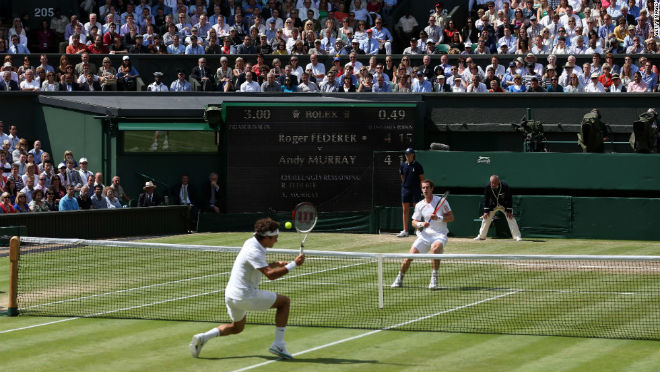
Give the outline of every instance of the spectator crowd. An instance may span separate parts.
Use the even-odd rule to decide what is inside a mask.
[[[122,187],[118,176],[113,177],[110,185],[104,185],[104,175],[100,172],[94,172],[88,168],[88,161],[84,156],[77,160],[71,151],[66,150],[60,162],[42,149],[41,141],[36,140],[30,145],[26,139],[19,137],[17,125],[9,125],[9,134],[4,133],[4,123],[0,120],[0,167],[2,171],[0,178],[0,213],[15,213],[61,211],[84,209],[122,208],[130,200]]]
[[[81,13],[66,16],[58,10],[50,21],[44,20],[39,30],[28,31],[26,17],[14,18],[9,28],[0,26],[0,52],[7,53],[2,65],[0,90],[67,91],[140,90],[144,79],[147,91],[300,92],[656,92],[658,88],[658,69],[649,58],[658,53],[658,40],[654,35],[653,0],[468,0],[467,18],[452,17],[439,2],[428,13],[428,18],[419,21],[410,11],[397,10],[397,0],[143,0],[136,1],[86,0],[81,3]],[[163,73],[155,72],[152,77],[143,77],[133,64],[141,54],[197,55],[199,61],[195,67],[179,66],[175,75],[166,80]],[[46,53],[59,50],[62,54],[56,66],[50,65]],[[473,58],[477,55],[491,56],[488,65],[478,65]],[[29,48],[40,54],[40,65],[32,66]],[[422,65],[412,66],[411,55],[423,55]],[[100,67],[90,61],[90,55],[104,55]],[[121,64],[115,67],[108,55],[122,55]],[[576,64],[576,56],[591,56],[590,63]],[[25,54],[22,65],[13,60],[13,54]],[[70,63],[70,55],[79,55],[80,63]],[[211,58],[220,67],[211,69],[207,64]]]

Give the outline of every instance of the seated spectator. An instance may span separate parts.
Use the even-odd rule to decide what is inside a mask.
[[[202,91],[211,91],[215,90],[215,81],[213,77],[213,73],[206,67],[207,59],[203,57],[198,59],[198,65],[193,68],[191,73],[190,78],[196,80],[200,85]]]
[[[391,92],[392,90],[390,83],[386,81],[385,76],[387,76],[383,73],[377,73],[376,76],[376,83],[373,84],[372,88],[372,92],[381,93],[387,92]]]
[[[122,58],[122,63],[116,76],[117,78],[117,84],[118,90],[123,91],[137,91],[137,78],[140,76],[138,71],[132,66],[129,55]]]
[[[13,206],[17,213],[23,213],[30,212],[29,208],[26,194],[20,191],[17,195],[16,202]]]
[[[562,86],[558,84],[558,78],[556,75],[550,78],[550,85],[547,86],[546,89],[547,92],[564,92],[564,90]]]
[[[8,177],[6,181],[5,182],[5,191],[9,193],[10,201],[12,205],[16,202],[16,198],[19,190],[17,186],[16,182]]]
[[[59,211],[65,211],[78,210],[80,209],[76,198],[75,197],[75,189],[73,185],[69,185],[66,189],[66,194],[60,199],[59,206]]]
[[[160,196],[154,192],[156,188],[152,181],[148,181],[143,188],[144,192],[139,195],[138,202],[138,207],[146,207],[157,206],[163,203],[162,202]]]
[[[106,187],[104,191],[104,195],[107,201],[107,208],[122,208],[122,206],[119,200],[115,195],[114,190],[109,186],[107,187]]]
[[[46,80],[42,82],[41,89],[41,91],[59,91],[60,89],[60,85],[56,80],[55,72],[46,72]]]
[[[2,211],[2,213],[17,213],[17,212],[14,208],[11,201],[10,193],[5,191],[0,197],[0,208]]]
[[[178,71],[177,69],[177,79],[172,82],[170,86],[170,91],[172,92],[176,92],[191,91],[192,87],[190,83],[186,80],[184,71],[179,69]]]
[[[135,37],[135,43],[131,45],[128,49],[128,53],[133,54],[145,54],[150,53],[149,49],[148,48],[145,44],[144,42],[144,38],[142,34],[137,34]]]
[[[216,213],[220,213],[221,201],[221,196],[220,187],[218,184],[218,174],[214,172],[209,175],[209,181],[204,185],[202,193],[201,202],[201,208],[210,212]]]
[[[50,190],[54,192],[54,197],[58,204],[62,197],[66,196],[66,187],[62,185],[61,178],[57,175],[56,175],[51,178],[51,183]],[[75,189],[74,187],[74,191],[75,193]]]
[[[59,202],[55,200],[55,193],[51,190],[46,188],[45,193],[46,197],[44,202],[46,205],[48,209],[48,211],[58,211],[59,209]]]
[[[43,201],[44,191],[39,189],[33,191],[32,197],[32,201],[30,201],[28,206],[31,212],[48,212],[49,208],[47,204]]]
[[[113,91],[117,90],[117,70],[111,65],[111,61],[109,57],[103,57],[102,65],[99,69],[99,76],[98,80],[103,91]]]
[[[599,74],[595,72],[591,74],[591,80],[587,86],[585,87],[584,91],[588,93],[603,93],[605,92],[605,88],[602,83],[599,82]]]
[[[293,75],[289,75],[285,77],[285,84],[281,86],[281,91],[285,93],[293,93],[297,91],[297,87],[294,83]]]
[[[113,189],[114,195],[118,198],[120,202],[127,203],[130,201],[130,198],[128,197],[120,183],[120,181],[121,181],[119,176],[114,176],[111,184],[109,187]]]
[[[18,35],[15,34],[11,36],[11,40],[10,45],[8,49],[8,53],[11,54],[30,54],[30,52],[27,47],[19,42],[20,39]]]
[[[633,81],[630,82],[627,87],[627,91],[630,92],[649,92],[648,85],[643,81],[642,76],[640,71],[638,71],[634,73],[633,77]]]
[[[3,78],[0,82],[0,91],[16,91],[20,90],[20,88],[16,81],[15,81],[11,79],[11,71],[4,70],[3,74]]]
[[[91,45],[88,49],[90,54],[109,54],[109,50],[107,46],[103,44],[103,40],[101,36],[97,36],[94,40],[94,44]]]
[[[282,86],[275,78],[275,74],[271,72],[270,71],[267,75],[267,79],[266,80],[261,86],[261,91],[264,92],[282,92],[283,90]],[[291,79],[287,77],[289,82],[291,82]]]
[[[90,198],[91,203],[93,209],[104,209],[108,208],[108,202],[107,198],[103,195],[103,186],[99,184],[98,184],[94,186],[94,193]]]
[[[522,82],[522,77],[518,74],[516,74],[513,78],[513,84],[509,85],[507,90],[509,91],[507,92],[526,92],[526,87]]]
[[[530,81],[530,85],[528,89],[527,88],[527,92],[546,92],[546,90],[540,85],[539,80],[537,77],[533,77]]]
[[[98,77],[96,77],[93,73],[89,72],[88,72],[84,75],[85,79],[85,82],[80,85],[80,90],[83,91],[102,91],[102,88],[98,81]]]
[[[259,84],[255,81],[253,81],[253,74],[250,70],[245,73],[245,82],[243,82],[240,86],[240,92],[261,92],[261,88]]]
[[[125,46],[123,40],[120,38],[114,38],[113,43],[109,48],[110,51],[109,54],[126,54],[129,52],[128,51]]]
[[[484,93],[488,92],[488,89],[485,84],[481,82],[481,78],[479,74],[473,74],[471,77],[471,82],[468,86],[466,90],[466,92],[471,93]]]
[[[497,80],[493,80],[495,79],[491,80],[490,81],[490,87],[489,92],[492,93],[498,93],[505,92],[502,88],[498,83]]]
[[[620,92],[627,92],[627,90],[626,86],[622,84],[619,73],[615,73],[613,74],[612,75],[612,83],[609,88],[609,92],[615,93]]]
[[[110,23],[108,27],[108,31],[104,33],[103,38],[103,44],[107,46],[113,45],[115,39],[120,39],[121,41],[121,36],[116,32],[117,26],[115,23]]]
[[[87,47],[85,44],[81,42],[81,38],[79,34],[75,34],[71,36],[73,41],[71,44],[66,47],[66,54],[81,54],[87,52]]]
[[[27,70],[25,73],[25,80],[22,81],[19,86],[22,91],[39,91],[40,89],[39,83],[34,79],[34,71],[32,70]]]
[[[313,82],[310,81],[310,73],[308,72],[304,72],[301,76],[301,82],[298,86],[298,91],[301,92],[319,92],[319,88],[317,84]]]

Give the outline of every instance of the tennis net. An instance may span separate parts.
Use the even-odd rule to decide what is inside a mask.
[[[263,279],[260,288],[287,295],[293,300],[289,325],[353,328],[617,338],[660,340],[660,256],[440,255],[417,255],[306,251],[306,263],[289,274],[274,281]],[[224,305],[224,289],[239,247],[201,246],[130,242],[51,239],[22,237],[18,274],[18,308],[21,315],[153,319],[220,322],[229,322]],[[401,260],[407,257],[415,258],[401,288],[389,287],[399,271]],[[248,313],[248,324],[274,324],[274,311]],[[298,252],[294,250],[268,249],[268,261],[291,260]],[[428,290],[431,273],[431,259],[440,257],[439,289]]]

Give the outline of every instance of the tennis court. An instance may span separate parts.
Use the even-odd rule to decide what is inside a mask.
[[[241,335],[211,340],[204,349],[199,360],[191,359],[186,348],[192,334],[209,329],[212,323],[198,321],[227,321],[222,298],[232,259],[219,259],[218,251],[196,250],[191,264],[189,251],[178,251],[142,257],[138,247],[94,250],[94,261],[107,264],[81,267],[75,271],[62,271],[62,259],[86,255],[84,247],[53,247],[42,253],[50,257],[39,265],[54,281],[33,288],[27,311],[35,315],[15,318],[0,317],[0,332],[4,345],[0,352],[0,360],[14,370],[246,370],[420,370],[561,370],[654,371],[660,368],[660,344],[657,340],[658,295],[656,266],[643,266],[636,275],[627,275],[628,265],[613,267],[610,262],[589,261],[587,275],[576,272],[573,266],[585,266],[585,262],[562,262],[563,270],[557,270],[540,261],[510,262],[443,260],[442,290],[430,291],[426,288],[429,262],[414,262],[405,287],[394,290],[388,285],[397,273],[398,260],[382,264],[382,300],[379,308],[377,261],[367,254],[349,259],[310,257],[300,271],[272,282],[262,282],[262,288],[279,291],[292,297],[292,323],[306,326],[288,326],[287,345],[296,358],[293,362],[276,361],[267,351],[273,332],[273,325],[251,325]],[[568,255],[658,255],[658,242],[560,240],[515,242],[500,240],[481,242],[451,238],[446,254]],[[308,250],[405,253],[413,241],[386,235],[313,234],[305,245]],[[240,246],[249,233],[201,234],[164,238],[157,242],[231,246]],[[299,241],[295,233],[283,233],[276,248],[295,248]],[[6,258],[0,268],[0,290],[6,292],[8,273]],[[273,313],[248,316],[248,321],[272,324]],[[110,317],[189,320],[179,321],[84,318],[89,315]],[[617,332],[607,334],[597,328],[604,324]],[[577,283],[586,288],[582,291],[564,290]],[[116,277],[116,266],[126,268],[122,279]],[[585,333],[593,338],[550,336],[546,334],[573,336]],[[61,317],[38,316],[56,310]],[[590,324],[589,330],[580,330],[578,325]]]

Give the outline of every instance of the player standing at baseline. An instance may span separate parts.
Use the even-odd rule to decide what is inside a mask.
[[[412,225],[417,229],[416,233],[417,237],[409,252],[411,254],[427,253],[436,254],[442,254],[448,238],[447,237],[448,232],[447,223],[454,221],[454,216],[448,203],[446,200],[437,212],[432,214],[441,201],[441,197],[433,195],[434,183],[430,180],[426,179],[421,182],[421,187],[424,199],[417,203],[414,210]],[[391,287],[395,288],[403,286],[403,279],[410,266],[412,259],[407,257],[403,261],[398,275]],[[436,289],[438,285],[437,275],[438,277],[439,260],[432,260],[432,272],[429,289]]]
[[[266,260],[266,249],[274,246],[278,239],[280,223],[269,218],[257,220],[254,229],[254,236],[246,241],[235,260],[225,292],[226,307],[232,323],[221,325],[206,332],[194,335],[190,344],[190,351],[193,357],[197,357],[205,343],[213,337],[226,336],[242,332],[246,323],[246,317],[247,311],[265,311],[271,308],[277,309],[275,317],[276,330],[275,335],[275,340],[268,351],[284,359],[292,359],[285,346],[284,335],[289,315],[290,301],[288,297],[269,291],[257,289],[262,274],[270,280],[274,280],[283,276],[303,263],[305,258],[304,254],[298,255],[293,262],[278,261],[268,264]]]

